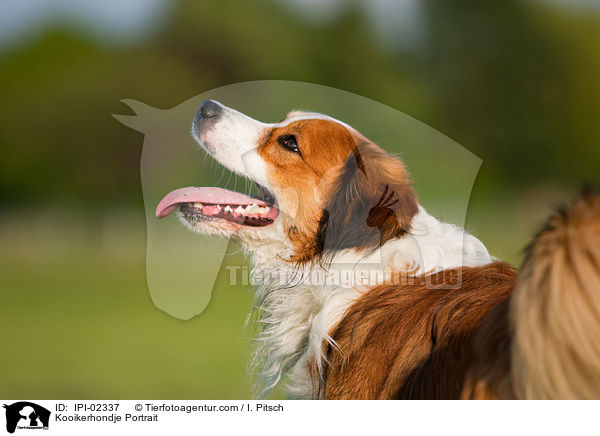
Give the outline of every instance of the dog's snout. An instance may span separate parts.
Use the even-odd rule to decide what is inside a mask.
[[[205,120],[219,117],[222,112],[222,107],[216,102],[212,100],[204,100],[200,105],[195,118],[195,123]]]

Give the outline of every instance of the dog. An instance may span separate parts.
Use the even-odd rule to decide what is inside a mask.
[[[482,242],[458,226],[438,221],[421,206],[404,164],[349,125],[323,114],[292,111],[279,123],[263,123],[210,99],[201,103],[192,126],[192,136],[215,159],[230,170],[256,183],[259,194],[252,196],[218,188],[180,188],[166,195],[157,206],[156,215],[160,219],[176,211],[182,223],[193,231],[236,239],[251,259],[252,280],[256,287],[256,323],[260,327],[257,349],[251,366],[258,376],[257,396],[264,396],[285,380],[289,398],[318,399],[403,399],[599,397],[600,383],[596,383],[600,353],[593,335],[600,338],[600,290],[573,291],[576,282],[562,283],[549,268],[537,273],[542,258],[553,254],[538,254],[538,245],[554,251],[545,240],[555,238],[542,233],[534,242],[521,277],[513,267],[492,257]],[[600,218],[594,209],[597,196],[589,193],[583,208],[590,223],[563,224],[587,235],[591,259],[582,245],[580,257],[589,264],[584,271],[597,279],[600,254],[591,241],[600,241],[600,235],[583,229],[597,226]],[[578,315],[587,315],[586,322],[555,332],[558,321],[551,326],[555,336],[546,339],[542,330],[561,316],[559,303],[572,296],[579,304],[568,319],[579,321]],[[569,293],[552,307],[544,305],[550,300],[543,279],[550,274],[557,293]],[[563,347],[570,346],[569,360],[547,368],[538,362],[551,352],[560,361]],[[581,272],[577,265],[570,265],[572,282]],[[541,367],[550,371],[544,378],[536,372]],[[575,381],[567,371],[575,371],[582,378]],[[548,388],[553,383],[566,383],[567,387]],[[560,230],[571,239],[570,230]]]

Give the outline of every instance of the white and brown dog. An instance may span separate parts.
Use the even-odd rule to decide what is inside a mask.
[[[256,359],[263,395],[287,376],[290,396],[301,398],[448,398],[471,397],[526,398],[524,383],[513,386],[510,361],[502,374],[502,391],[486,379],[488,361],[509,360],[518,343],[512,341],[508,310],[491,328],[481,328],[484,317],[498,307],[508,306],[517,275],[511,267],[492,258],[482,243],[459,227],[437,221],[420,206],[403,163],[344,123],[324,115],[295,111],[277,124],[262,123],[210,99],[201,104],[193,124],[192,133],[201,146],[222,165],[258,184],[261,194],[256,198],[220,188],[184,188],[171,192],[159,203],[156,213],[160,219],[178,209],[182,221],[194,231],[237,239],[251,258],[261,329]],[[474,348],[489,346],[480,330],[497,335],[496,326],[506,327],[501,346],[485,355]],[[342,282],[338,278],[351,271],[352,280]],[[322,273],[339,273],[321,281]],[[577,389],[573,396],[587,396]],[[557,396],[569,394],[564,388]]]

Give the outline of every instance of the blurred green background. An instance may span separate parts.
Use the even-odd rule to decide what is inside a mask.
[[[130,113],[118,100],[129,97],[165,109],[210,89],[237,82],[270,79],[310,82],[346,90],[384,103],[434,127],[484,160],[472,192],[466,227],[482,239],[494,255],[518,265],[522,250],[548,212],[586,183],[600,180],[600,4],[592,0],[414,0],[390,1],[298,0],[220,1],[170,0],[90,1],[64,0],[4,0],[0,7],[0,328],[4,331],[0,371],[0,398],[248,398],[250,382],[245,374],[251,333],[244,329],[244,321],[251,304],[251,288],[228,286],[228,270],[221,270],[209,307],[200,315],[186,322],[171,317],[154,306],[145,285],[145,223],[138,165],[144,136],[119,124],[110,113]],[[423,203],[441,206],[449,202],[430,189]],[[243,262],[235,246],[230,247],[232,262]]]

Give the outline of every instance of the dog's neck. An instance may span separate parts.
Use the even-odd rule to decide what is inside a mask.
[[[285,243],[244,244],[251,257],[252,269],[252,283],[257,287],[256,304],[260,331],[257,350],[252,365],[259,379],[259,395],[265,395],[287,375],[289,380],[289,393],[290,397],[309,398],[314,396],[311,368],[318,374],[324,358],[323,353],[323,341],[331,341],[329,334],[353,302],[372,287],[383,283],[397,273],[420,275],[454,267],[483,265],[493,260],[484,245],[476,238],[457,226],[440,222],[421,208],[413,220],[411,231],[402,238],[389,241],[373,253],[368,253],[355,249],[340,251],[326,264],[296,265],[288,262],[292,247]]]

